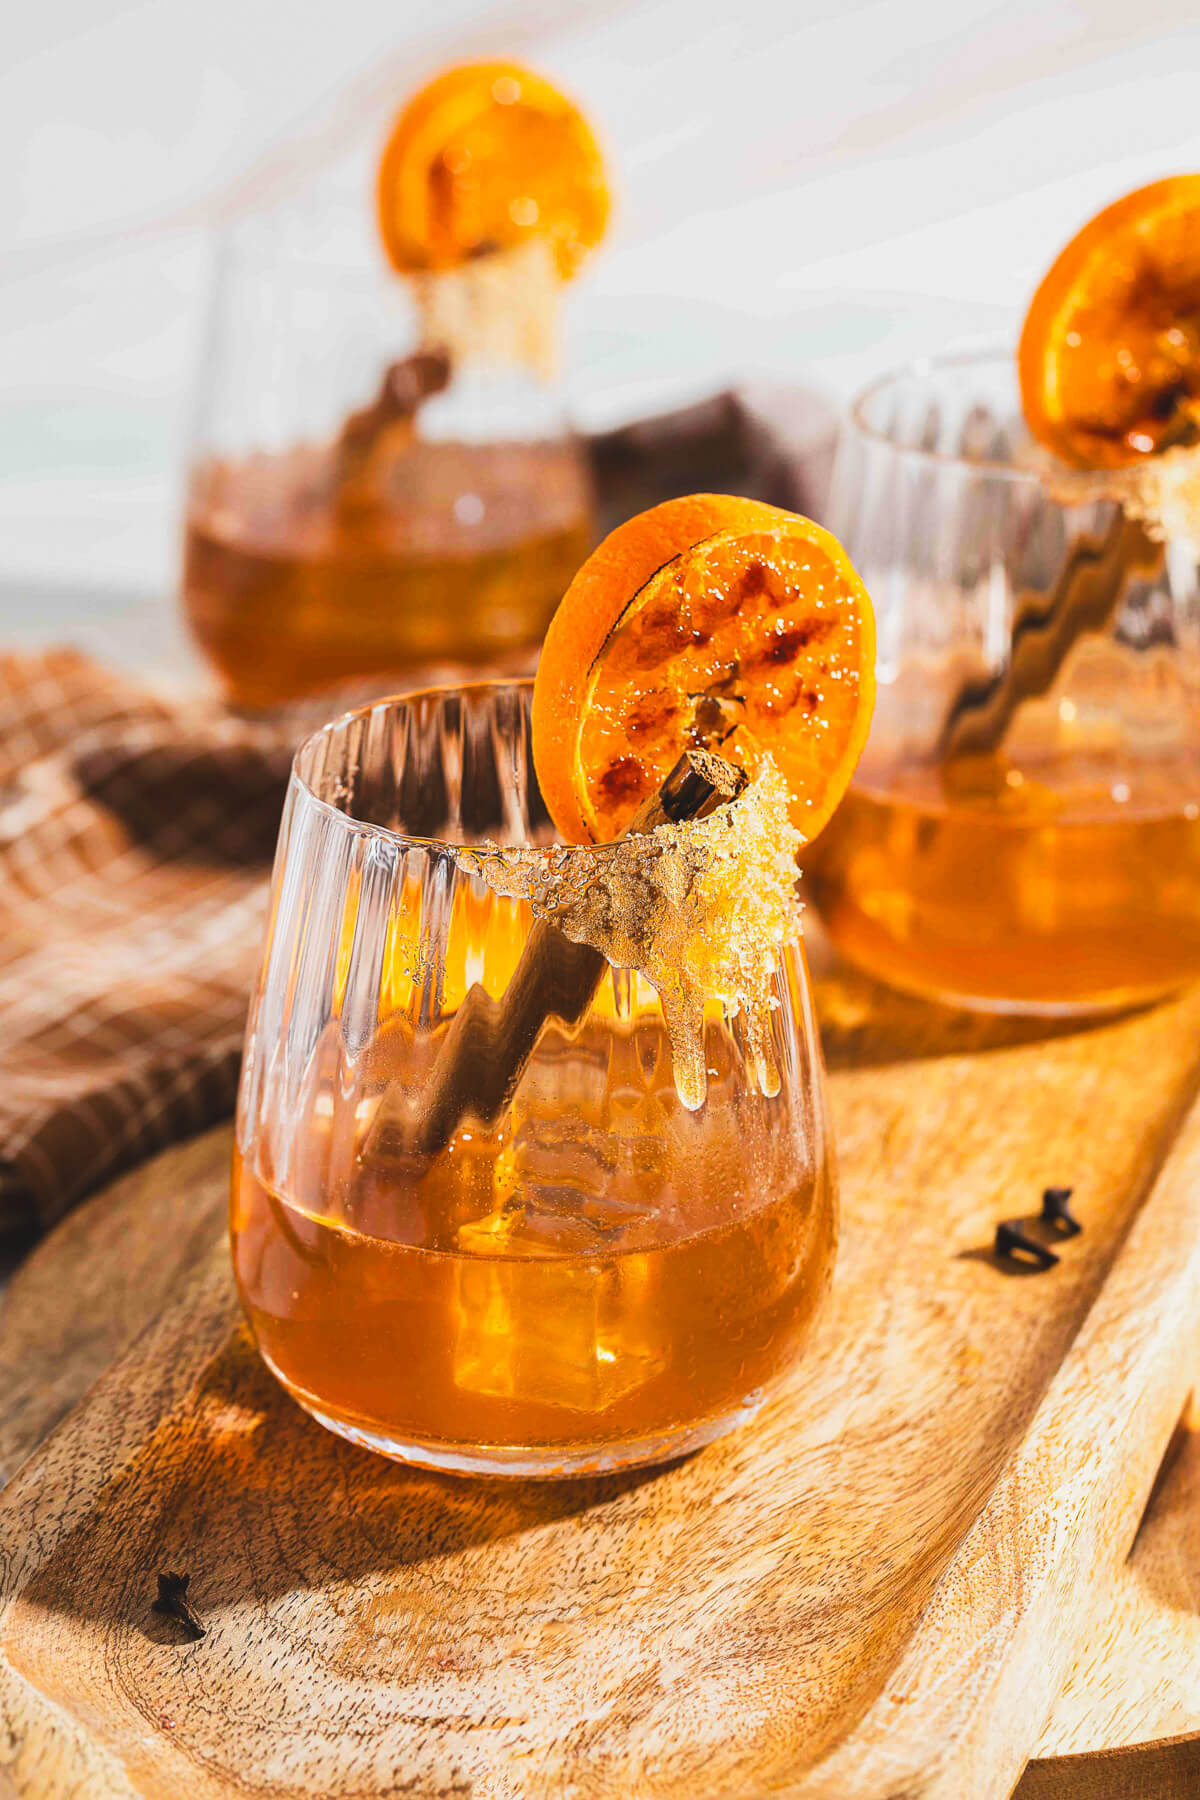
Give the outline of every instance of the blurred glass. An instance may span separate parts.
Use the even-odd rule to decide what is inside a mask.
[[[263,709],[354,676],[381,676],[438,659],[484,665],[537,645],[562,592],[591,543],[591,505],[586,460],[566,421],[561,388],[537,335],[554,329],[555,296],[484,265],[427,282],[422,310],[396,275],[336,271],[231,242],[219,265],[203,362],[186,509],[183,598],[191,629],[236,706]],[[447,362],[431,332],[455,335],[468,347]]]
[[[878,703],[870,741],[846,801],[811,857],[812,893],[839,949],[872,973],[902,988],[985,1009],[1057,1014],[1147,1001],[1200,975],[1200,593],[1195,546],[1182,537],[1155,544],[1091,476],[1061,478],[1030,443],[1021,416],[1013,356],[997,353],[921,363],[875,384],[854,405],[839,449],[830,519],[873,595],[879,623]]]

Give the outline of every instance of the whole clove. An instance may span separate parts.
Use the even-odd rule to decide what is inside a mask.
[[[1042,1198],[1041,1221],[1065,1237],[1079,1235],[1084,1227],[1071,1213],[1069,1204],[1074,1190],[1069,1187],[1048,1187],[1043,1192]]]
[[[1021,1219],[1001,1222],[996,1229],[993,1253],[996,1258],[1014,1268],[1035,1269],[1040,1272],[1053,1268],[1060,1260],[1058,1254],[1025,1232]]]
[[[175,1619],[187,1627],[195,1641],[204,1637],[207,1629],[186,1597],[191,1574],[174,1572],[161,1573],[157,1575],[157,1597],[152,1603],[152,1610]]]

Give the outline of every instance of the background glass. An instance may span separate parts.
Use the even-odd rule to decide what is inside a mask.
[[[458,863],[454,846],[484,841],[549,844],[552,836],[531,769],[528,684],[486,685],[382,702],[325,727],[298,752],[281,832],[264,969],[249,1025],[238,1118],[231,1226],[237,1282],[263,1357],[282,1382],[321,1422],[362,1444],[417,1462],[463,1471],[558,1475],[654,1461],[701,1444],[755,1411],[766,1387],[789,1366],[829,1283],[835,1246],[835,1197],[819,1048],[800,946],[782,954],[771,1026],[782,1089],[763,1094],[739,1024],[712,1008],[705,1024],[708,1100],[693,1114],[678,1101],[660,997],[638,974],[609,968],[582,1018],[545,1025],[513,1096],[494,1120],[466,1117],[446,1149],[430,1158],[413,1151],[414,1126],[428,1114],[428,1075],[452,1016],[477,985],[500,1008],[531,931],[528,904],[500,896]],[[580,879],[603,881],[606,849],[578,850]]]
[[[1089,477],[1077,477],[1067,500],[1024,430],[1011,353],[990,353],[918,364],[870,387],[854,405],[839,451],[830,519],[872,594],[879,625],[878,701],[870,742],[845,803],[811,857],[812,891],[834,939],[847,956],[896,985],[981,1008],[1049,1013],[1111,1007],[1148,999],[1200,975],[1200,593],[1195,546],[1184,540],[1153,546]],[[1015,624],[1045,613],[1065,574],[1114,600],[1101,623],[1074,636],[1048,690],[1022,700],[999,743],[949,747],[945,729],[962,694],[1011,674]],[[1047,638],[1041,624],[1026,636],[1025,651]]]
[[[448,389],[432,393],[413,415],[362,428],[388,369],[423,345],[423,329],[408,286],[395,274],[339,271],[230,240],[216,274],[187,495],[183,593],[189,624],[235,705],[264,708],[357,675],[381,675],[434,659],[483,664],[535,645],[591,540],[591,501],[585,457],[567,426],[559,382],[526,355],[529,322],[521,309],[538,308],[538,332],[556,328],[556,296],[474,270],[442,278],[433,319],[473,330],[470,306],[491,311],[474,356],[456,361]]]

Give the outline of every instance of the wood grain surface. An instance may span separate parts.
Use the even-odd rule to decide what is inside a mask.
[[[49,1401],[28,1374],[21,1405],[0,1427],[0,1450],[14,1461],[125,1340],[124,1355],[0,1496],[0,1760],[18,1794],[577,1795],[1008,1795],[1035,1747],[1020,1793],[1042,1797],[1098,1759],[1096,1684],[1122,1661],[1104,1636],[1148,1629],[1147,1588],[1157,1596],[1160,1649],[1197,1616],[1198,1546],[1186,1574],[1174,1561],[1197,1478],[1191,1440],[1184,1436],[1127,1563],[1139,1517],[1200,1362],[1200,1124],[1179,1127],[1200,1075],[1200,995],[1088,1030],[966,1019],[834,972],[819,983],[843,1176],[844,1238],[833,1302],[810,1356],[753,1427],[668,1470],[583,1484],[477,1484],[406,1472],[333,1440],[276,1391],[238,1328],[221,1236],[227,1139],[212,1133],[102,1197],[99,1233],[125,1264],[113,1322],[57,1331],[66,1353]],[[47,1244],[14,1284],[0,1328],[0,1379],[27,1358],[39,1307],[102,1303],[106,1278],[80,1270],[86,1213],[67,1263]],[[1048,1276],[1005,1276],[986,1255],[997,1218],[1032,1210],[1047,1183],[1074,1184],[1085,1229]],[[157,1568],[185,1567],[210,1635],[195,1645],[149,1609]],[[1101,1699],[1133,1734],[1186,1718],[1192,1695],[1167,1708],[1126,1685]],[[1153,1752],[1184,1768],[1186,1742]],[[1094,1783],[1062,1794],[1121,1795]]]
[[[226,1230],[232,1127],[223,1126],[168,1151],[120,1179],[67,1218],[29,1257],[10,1282],[0,1313],[0,1478],[5,1480],[153,1318]]]

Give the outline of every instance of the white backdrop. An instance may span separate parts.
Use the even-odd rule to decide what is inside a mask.
[[[36,7],[8,7],[0,41],[0,499],[0,637],[30,639],[67,628],[104,650],[112,621],[144,620],[146,654],[166,653],[178,483],[197,331],[213,234],[225,221],[267,206],[305,229],[340,221],[347,254],[369,258],[369,171],[389,112],[430,68],[451,55],[510,52],[540,64],[577,92],[608,142],[620,197],[615,232],[572,303],[573,391],[586,419],[604,420],[747,373],[806,376],[838,394],[911,351],[1005,331],[1059,242],[1098,205],[1141,180],[1200,164],[1200,9],[1187,0],[884,0],[847,5],[836,0],[525,0],[340,0],[336,8],[292,0],[44,0]]]

